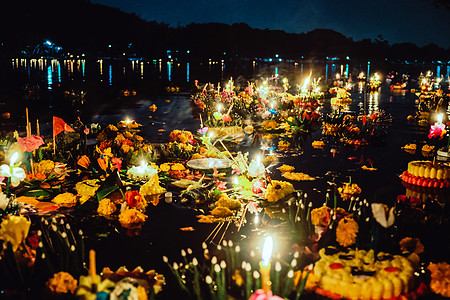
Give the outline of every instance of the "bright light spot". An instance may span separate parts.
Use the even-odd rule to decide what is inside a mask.
[[[270,236],[265,237],[265,239],[262,254],[262,258],[261,265],[266,266],[267,266],[270,264],[270,260],[272,255],[273,245],[273,240],[271,236]]]

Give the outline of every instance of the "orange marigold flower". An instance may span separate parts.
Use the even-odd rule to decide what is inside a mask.
[[[348,247],[356,242],[356,237],[359,230],[359,227],[357,223],[351,216],[347,216],[340,220],[336,229],[336,239],[339,244],[344,247]]]
[[[402,251],[407,251],[407,252],[419,254],[424,252],[424,247],[423,245],[418,238],[405,237],[399,242],[401,250]]]
[[[439,263],[432,263],[428,266],[428,270],[430,270],[431,274],[431,278],[430,287],[433,292],[441,295],[445,297],[450,297],[450,265],[444,261]]]
[[[78,280],[74,279],[72,275],[66,272],[59,272],[54,274],[52,278],[48,280],[46,284],[49,289],[53,292],[59,294],[74,293],[77,287],[77,281]]]
[[[330,214],[331,208],[330,208],[326,206],[321,206],[323,207],[313,209],[311,212],[311,223],[316,226],[320,226],[323,227],[328,226],[330,219]]]
[[[138,210],[134,208],[130,208],[132,209],[127,209],[122,212],[119,216],[119,221],[124,228],[130,229],[134,229],[140,227],[145,222],[148,217],[144,214]]]
[[[272,180],[269,184],[266,191],[266,197],[267,201],[271,202],[275,202],[294,192],[294,188],[292,184],[288,182],[275,180]]]
[[[103,198],[99,203],[99,205],[97,211],[100,215],[108,216],[112,214],[117,210],[116,206],[110,199],[106,198]]]

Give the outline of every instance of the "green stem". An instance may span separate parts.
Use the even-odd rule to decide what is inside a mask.
[[[8,198],[10,197],[10,191],[11,181],[11,177],[8,177],[7,182],[6,193],[5,193]]]

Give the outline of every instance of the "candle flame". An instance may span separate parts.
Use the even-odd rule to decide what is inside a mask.
[[[18,160],[19,154],[18,152],[14,152],[11,157],[10,160],[10,164],[11,166]]]
[[[301,89],[301,92],[307,92],[307,89],[310,82],[311,74],[313,73],[310,73],[310,74],[305,80]]]
[[[273,244],[273,240],[271,236],[270,236],[265,237],[265,239],[262,254],[262,260],[261,264],[264,266],[268,266],[270,263],[271,256],[272,254]]]
[[[442,123],[443,119],[443,113],[439,113],[438,115],[437,113],[437,121],[438,123]]]

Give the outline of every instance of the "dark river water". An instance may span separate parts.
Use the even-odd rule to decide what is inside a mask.
[[[128,60],[45,60],[14,59],[4,64],[0,76],[0,113],[11,112],[11,119],[0,119],[3,131],[25,128],[25,106],[29,109],[32,132],[35,133],[35,123],[38,118],[42,134],[51,134],[51,116],[57,116],[72,124],[78,114],[85,123],[98,123],[107,124],[130,118],[143,125],[142,136],[150,142],[164,142],[168,134],[174,129],[183,129],[195,132],[201,124],[191,112],[189,93],[197,80],[202,84],[209,82],[226,82],[232,76],[236,85],[246,85],[247,80],[253,81],[275,76],[288,78],[291,86],[299,85],[311,71],[315,78],[321,77],[324,89],[331,85],[336,73],[341,75],[379,72],[384,80],[378,93],[365,93],[356,84],[351,92],[352,103],[348,107],[349,111],[359,115],[360,110],[366,108],[367,112],[382,110],[392,116],[392,122],[381,125],[376,129],[386,133],[385,139],[379,144],[358,149],[328,142],[324,149],[313,149],[311,141],[323,139],[320,129],[304,140],[301,154],[297,156],[285,155],[279,162],[295,166],[297,172],[303,172],[318,178],[310,182],[294,182],[295,188],[305,190],[316,207],[324,203],[326,191],[331,192],[333,187],[327,183],[332,177],[324,175],[330,171],[339,176],[340,180],[351,180],[362,188],[361,198],[371,201],[394,202],[398,195],[407,193],[398,176],[407,168],[407,163],[414,159],[423,159],[420,153],[414,154],[405,153],[401,147],[416,140],[424,140],[429,128],[407,123],[407,115],[415,115],[417,96],[409,91],[417,86],[416,80],[421,72],[429,71],[448,77],[450,67],[432,66],[390,66],[369,64],[353,64],[347,61],[330,63],[294,62],[267,63],[250,61],[240,64],[232,64],[221,61],[185,62],[152,60],[148,61]],[[92,236],[87,243],[99,252],[99,265],[108,265],[112,269],[121,265],[165,268],[161,261],[162,255],[171,255],[174,260],[178,257],[180,249],[193,248],[195,253],[201,253],[200,245],[215,226],[196,223],[195,212],[162,202],[158,207],[149,208],[149,218],[140,237],[131,238],[110,234],[110,238],[98,239]],[[384,76],[391,71],[411,75],[407,92],[393,96]],[[377,171],[366,171],[361,169],[360,161],[370,159]],[[196,232],[181,232],[179,227],[195,226]],[[229,237],[238,240],[242,237],[230,228]],[[325,113],[330,111],[329,99],[320,110]],[[150,113],[148,107],[154,104],[158,107],[155,113]],[[280,173],[274,167],[272,177],[280,179]],[[168,92],[167,87],[180,88],[180,92]],[[101,223],[105,232],[114,230]],[[86,95],[81,103],[80,96],[83,91]],[[127,96],[126,91],[137,94]],[[337,152],[332,156],[331,149]]]

